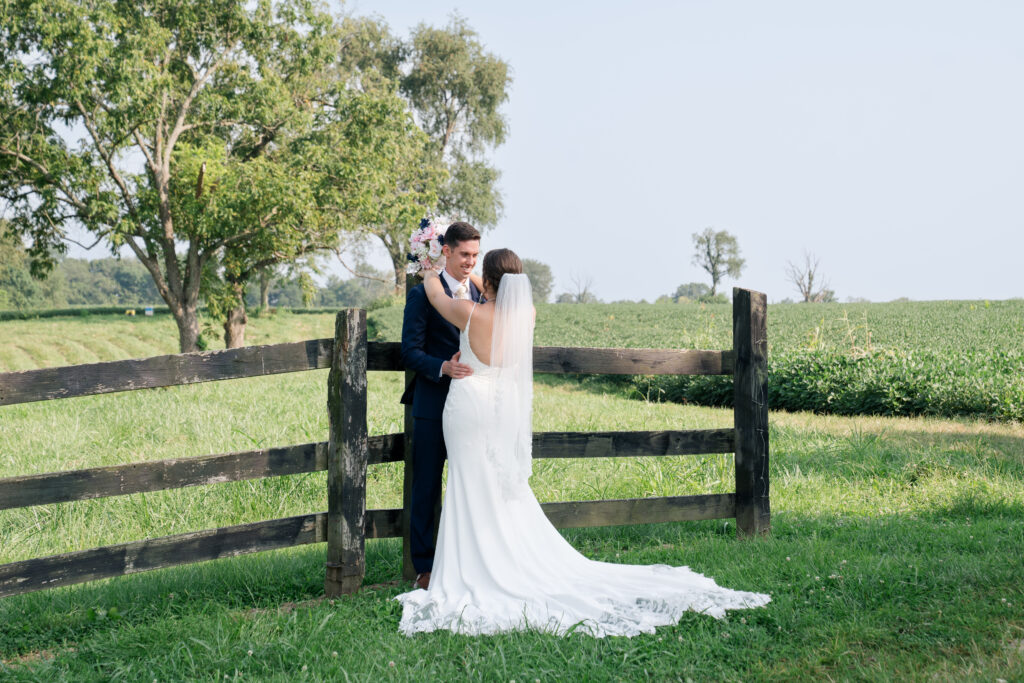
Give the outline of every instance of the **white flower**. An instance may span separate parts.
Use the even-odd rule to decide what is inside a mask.
[[[431,260],[436,259],[440,256],[442,252],[442,248],[438,241],[431,241],[429,248],[428,255]]]

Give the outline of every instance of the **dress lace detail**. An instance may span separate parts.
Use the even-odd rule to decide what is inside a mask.
[[[686,610],[721,618],[730,609],[761,607],[771,601],[768,594],[727,589],[687,567],[628,565],[592,561],[575,550],[550,523],[525,479],[509,475],[504,457],[508,444],[495,443],[493,419],[499,370],[481,362],[469,345],[468,323],[460,338],[461,361],[473,367],[473,375],[452,381],[442,420],[448,456],[448,477],[429,590],[416,590],[396,596],[403,606],[400,631],[406,635],[442,629],[470,636],[529,629],[560,635],[578,632],[598,637],[652,633],[657,626],[675,624]]]

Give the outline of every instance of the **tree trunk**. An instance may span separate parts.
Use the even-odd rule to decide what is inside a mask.
[[[260,304],[260,313],[265,314],[269,312],[269,297],[270,281],[271,281],[269,268],[264,268],[259,270]]]
[[[198,344],[199,335],[198,312],[196,306],[172,306],[171,310],[178,328],[179,334],[179,347],[181,353],[194,352],[200,350]]]
[[[244,290],[242,285],[236,284],[233,285],[237,295],[236,304],[233,308],[228,311],[224,326],[225,334],[224,339],[226,348],[238,348],[244,346],[245,329],[247,322],[247,318],[244,297]]]
[[[244,304],[231,309],[228,313],[227,318],[224,324],[225,334],[225,348],[238,348],[245,345],[245,329],[247,321],[247,316]]]
[[[406,274],[406,267],[408,262],[404,254],[399,255],[391,254],[395,276],[394,294],[404,294],[405,290]]]

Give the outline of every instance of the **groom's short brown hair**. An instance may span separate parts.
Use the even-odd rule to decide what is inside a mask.
[[[480,240],[480,234],[478,230],[470,224],[462,221],[458,221],[451,224],[447,229],[444,235],[444,245],[451,249],[455,249],[459,243],[474,240]]]

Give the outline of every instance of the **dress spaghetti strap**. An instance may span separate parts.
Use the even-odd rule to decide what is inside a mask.
[[[464,331],[468,337],[470,326],[471,319],[476,307],[478,303],[477,301],[474,301],[470,314],[468,318],[466,327]]]

